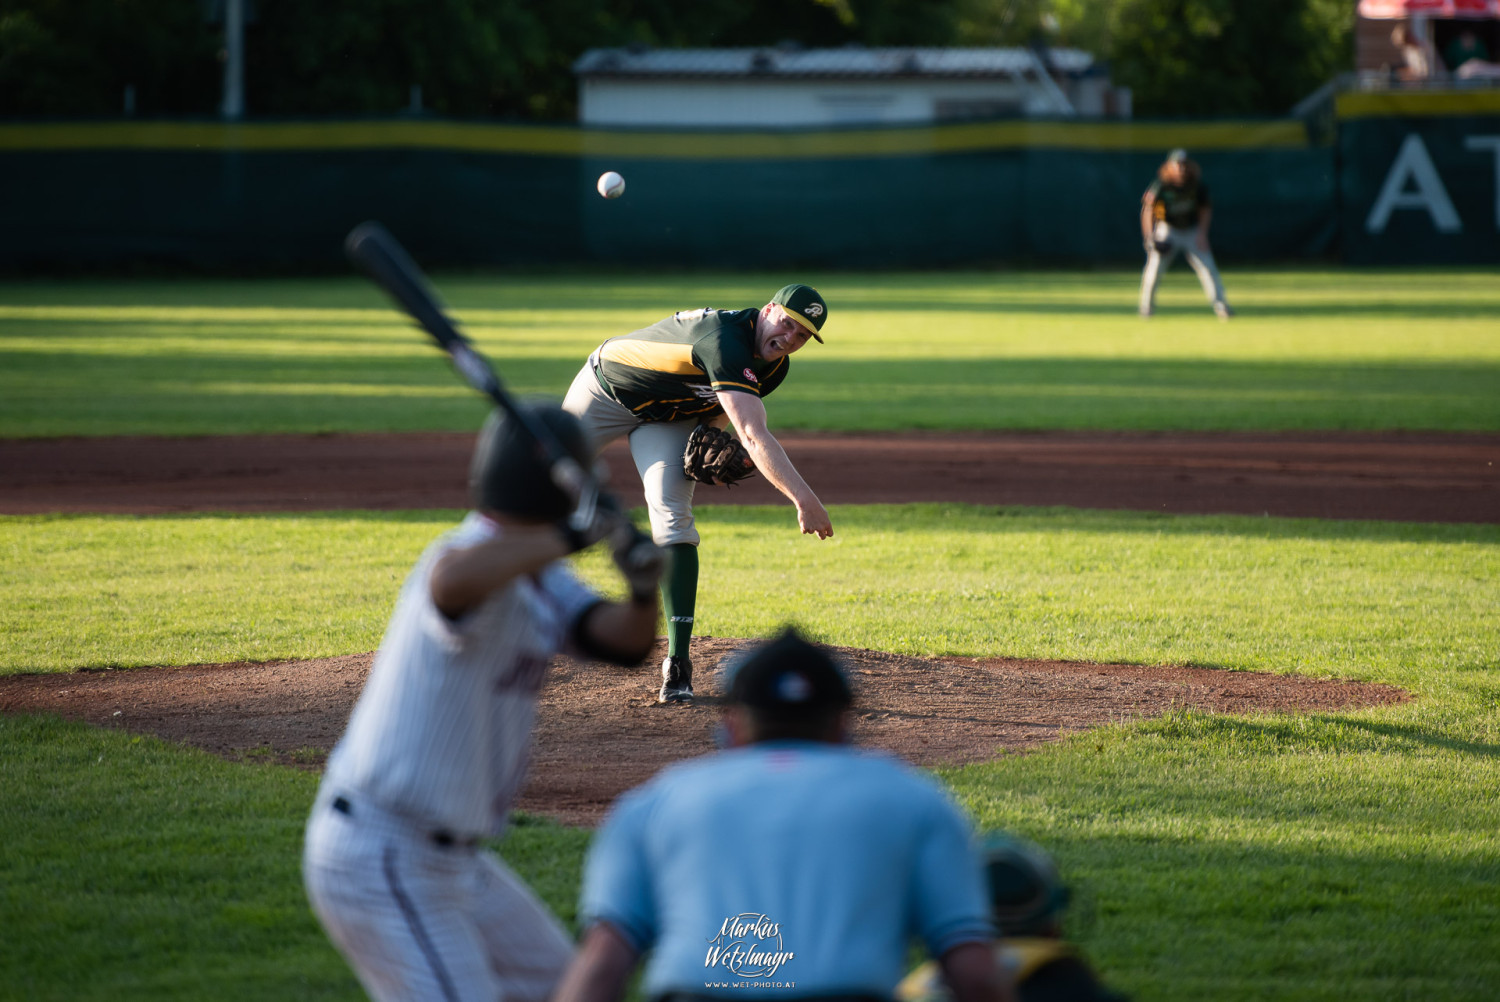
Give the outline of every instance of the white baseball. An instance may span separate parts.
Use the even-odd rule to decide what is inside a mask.
[[[607,171],[599,177],[596,187],[600,194],[607,199],[618,198],[625,190],[625,181],[620,173],[613,171]]]

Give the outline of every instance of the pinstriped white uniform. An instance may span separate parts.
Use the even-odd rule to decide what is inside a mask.
[[[309,899],[332,938],[376,999],[506,999],[510,1002],[543,1002],[571,953],[571,940],[553,917],[497,858],[466,844],[502,832],[511,802],[523,783],[538,692],[550,657],[563,647],[578,617],[600,599],[559,562],[514,582],[455,623],[438,612],[430,597],[430,573],[444,551],[489,540],[502,530],[477,512],[426,550],[404,585],[369,678],[329,762],[309,824],[303,859]]]

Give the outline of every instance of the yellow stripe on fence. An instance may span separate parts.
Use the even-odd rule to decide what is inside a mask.
[[[549,155],[578,155],[580,130],[449,122],[386,121],[340,122],[219,123],[209,122],[119,122],[12,124],[0,125],[0,151],[45,151],[111,149],[214,151],[239,150],[256,152],[393,148],[425,148]]]
[[[900,128],[766,132],[684,132],[601,130],[562,126],[535,126],[435,121],[302,122],[228,123],[204,122],[113,122],[0,124],[0,152],[95,150],[282,152],[375,149],[436,149],[479,153],[627,159],[796,159],[909,156],[1029,148],[1159,152],[1180,145],[1195,151],[1225,149],[1306,148],[1309,144],[1303,124],[1294,120],[1189,123],[1077,122],[1019,120]]]
[[[1500,90],[1487,89],[1472,91],[1398,91],[1352,92],[1338,95],[1336,99],[1337,116],[1342,120],[1377,117],[1422,117],[1500,115]]]

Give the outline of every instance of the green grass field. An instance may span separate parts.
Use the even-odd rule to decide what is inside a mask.
[[[1079,735],[1036,753],[943,772],[980,824],[1019,830],[1051,848],[1081,898],[1072,927],[1113,984],[1140,999],[1494,999],[1500,991],[1500,558],[1500,528],[914,504],[834,509],[839,535],[824,544],[796,536],[787,508],[706,508],[702,632],[752,636],[793,618],[829,642],[896,651],[1187,664],[1357,678],[1407,687],[1411,703],[1351,713],[1239,717],[1180,712]],[[1158,319],[1133,317],[1134,274],[816,276],[833,309],[828,346],[811,345],[770,409],[777,427],[1410,428],[1500,430],[1500,274],[1260,272],[1227,275],[1241,318],[1213,321],[1188,274],[1172,274]],[[146,738],[37,718],[0,718],[0,998],[356,998],[359,990],[306,911],[298,876],[298,839],[316,777],[274,765],[230,763]],[[483,413],[430,350],[354,281],[41,283],[0,287],[0,436],[473,427]],[[0,673],[343,654],[373,648],[411,557],[458,514],[337,512],[278,516],[0,517]],[[558,393],[592,344],[678,307],[761,299],[786,277],[661,280],[592,275],[442,281],[442,287],[520,389]],[[587,833],[527,822],[504,842],[506,857],[568,918]],[[586,557],[583,572],[607,581],[604,562]]]
[[[812,276],[831,304],[826,345],[813,344],[795,358],[796,373],[774,396],[773,422],[783,428],[1385,429],[1500,430],[1500,284],[1494,271],[1235,273],[1229,287],[1241,315],[1228,325],[1214,320],[1189,274],[1173,272],[1162,295],[1162,313],[1148,322],[1134,316],[1135,274],[1118,272]],[[0,286],[0,437],[26,436],[473,428],[483,407],[369,283],[351,279],[248,282],[32,283]],[[441,290],[515,390],[560,396],[590,350],[605,338],[648,324],[678,308],[761,304],[789,275],[676,280],[583,275],[441,279]]]

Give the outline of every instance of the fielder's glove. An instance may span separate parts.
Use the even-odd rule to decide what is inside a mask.
[[[705,423],[693,429],[684,452],[684,472],[691,480],[712,485],[730,485],[754,475],[756,471],[753,461],[743,445],[725,431]]]
[[[654,601],[656,589],[665,569],[666,552],[652,541],[650,536],[630,525],[630,531],[611,536],[612,544],[611,556],[628,586],[632,601],[642,603]]]
[[[1163,255],[1169,253],[1172,249],[1172,245],[1170,241],[1165,239],[1153,239],[1146,241],[1145,248],[1149,254],[1153,249],[1157,253]]]

